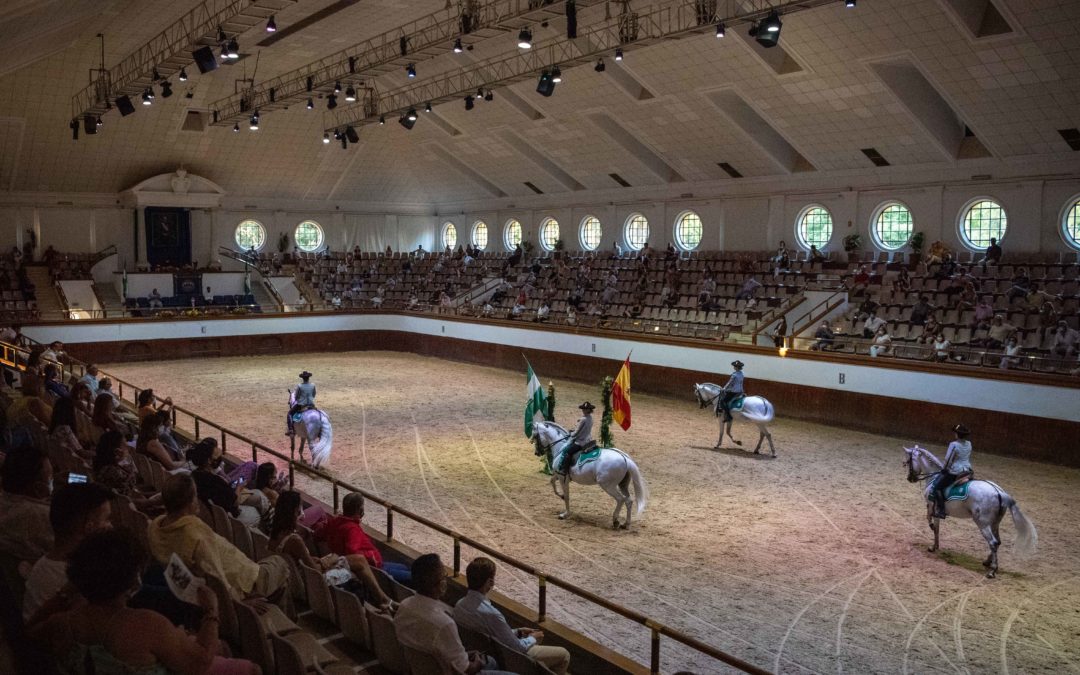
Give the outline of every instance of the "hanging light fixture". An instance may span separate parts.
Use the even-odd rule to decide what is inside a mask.
[[[178,76],[179,81],[184,82],[188,81],[188,76],[185,69],[181,67],[181,70]]]
[[[346,88],[345,95],[345,100],[348,102],[356,102],[356,92],[353,86],[351,84]]]
[[[380,114],[379,123],[380,126],[385,125],[385,116]]]
[[[272,15],[268,19],[265,30],[270,33],[276,32],[277,28],[274,14]]]
[[[406,68],[407,76],[410,78],[416,78],[416,71],[415,64],[409,63]]]
[[[519,33],[518,40],[518,47],[522,49],[530,49],[532,46],[532,32],[527,28],[522,28]]]
[[[723,22],[718,22],[716,26],[715,34],[716,38],[721,38],[725,37],[726,33],[725,26]]]
[[[151,105],[154,97],[152,89],[148,87],[144,91],[141,97],[142,103],[145,107]]]
[[[406,114],[406,118],[410,121],[415,122],[417,118],[417,113],[415,108],[410,108]]]
[[[430,102],[427,102],[425,106],[425,112],[428,113],[432,112],[432,106]]]
[[[235,123],[233,128],[233,132],[236,133],[240,131],[240,128],[238,123]]]
[[[562,83],[561,71],[560,67],[556,64],[552,69],[552,81],[555,83]]]
[[[237,40],[234,38],[228,42],[227,57],[230,59],[234,59],[234,60],[239,58],[239,45]]]
[[[255,131],[259,129],[259,115],[257,110],[253,112],[250,118],[249,125],[249,130]]]
[[[335,94],[330,94],[327,98],[327,109],[332,110],[337,107],[337,98]]]
[[[308,98],[307,100],[306,107],[308,110],[312,110],[314,107],[313,99],[312,98]]]
[[[328,132],[324,132],[323,138],[322,141],[325,145],[330,143],[330,137]]]
[[[615,55],[614,57],[615,61],[619,61],[623,60],[623,52],[621,48],[617,48],[615,51]]]
[[[458,53],[459,54],[463,52],[463,48],[462,43],[460,38],[456,38],[454,43],[453,48],[454,53]]]

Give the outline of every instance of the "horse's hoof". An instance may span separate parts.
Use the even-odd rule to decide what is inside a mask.
[[[759,450],[756,450],[752,453],[755,454],[760,454]]]
[[[982,562],[982,566],[989,568],[991,567],[991,562],[990,560],[986,560]]]
[[[737,441],[737,440],[733,442],[737,445],[737,446],[742,447],[742,444],[743,445],[741,441]]]
[[[625,524],[625,523],[618,526],[618,529],[624,530],[628,530],[628,524]]]
[[[560,513],[559,512],[558,517],[560,520],[564,520],[566,519],[568,514],[564,513]]]
[[[938,550],[937,549],[936,547],[928,547],[928,552],[934,553]]]
[[[620,529],[620,523],[619,525],[618,521],[613,521],[612,527],[615,531],[616,530]]]
[[[995,578],[996,576],[996,570],[991,570],[987,572],[986,577],[989,578]]]

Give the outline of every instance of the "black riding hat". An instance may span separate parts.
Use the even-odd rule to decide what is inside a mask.
[[[961,424],[957,424],[953,429],[954,433],[962,437],[969,436],[971,432],[967,427]]]
[[[595,406],[587,401],[579,406],[579,410],[580,409],[586,412],[591,412],[595,410]]]
[[[744,367],[744,363],[739,360],[734,360],[731,364],[734,368],[738,369],[742,369]]]
[[[305,371],[301,372],[298,377],[302,379],[306,380],[312,377],[312,373],[309,372],[305,370]]]

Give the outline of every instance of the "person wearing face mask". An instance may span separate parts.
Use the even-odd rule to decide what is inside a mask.
[[[53,548],[54,540],[49,520],[49,501],[52,493],[53,469],[47,457],[30,444],[10,449],[0,470],[0,534],[0,551],[20,560],[32,563]]]

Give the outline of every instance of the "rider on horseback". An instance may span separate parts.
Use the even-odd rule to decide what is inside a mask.
[[[298,375],[303,381],[295,389],[293,405],[287,416],[287,424],[288,426],[287,435],[295,435],[293,417],[298,412],[315,408],[315,402],[316,388],[314,384],[309,381],[313,374],[305,370]]]
[[[556,471],[561,474],[568,474],[574,465],[578,454],[593,442],[592,435],[593,418],[591,413],[596,409],[590,402],[586,401],[578,407],[584,412],[570,436],[572,442],[563,454],[562,460]]]
[[[949,444],[944,462],[944,467],[933,480],[932,492],[936,510],[934,518],[946,518],[945,509],[946,500],[945,493],[947,488],[959,479],[969,477],[973,474],[973,469],[970,461],[972,450],[971,442],[967,439],[971,432],[964,425],[958,424],[953,429],[956,439]]]
[[[729,408],[730,404],[738,398],[744,395],[744,375],[742,371],[744,365],[740,360],[735,360],[731,364],[735,369],[722,389],[722,395],[717,399],[716,410],[716,415],[720,415],[722,410],[724,417],[724,421],[730,423],[733,419]]]

